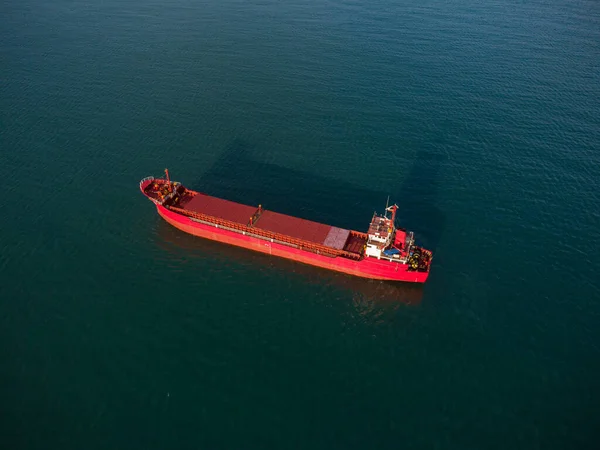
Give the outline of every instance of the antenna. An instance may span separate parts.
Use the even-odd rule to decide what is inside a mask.
[[[386,201],[385,213],[384,211],[384,216],[387,220],[387,212],[389,204],[389,194]]]

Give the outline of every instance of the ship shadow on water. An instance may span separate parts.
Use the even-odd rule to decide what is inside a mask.
[[[246,265],[261,272],[295,273],[307,282],[330,287],[339,291],[343,297],[345,292],[356,305],[362,305],[393,306],[399,303],[412,306],[416,306],[421,303],[423,292],[422,286],[409,283],[396,283],[377,280],[370,280],[335,272],[237,247],[195,237],[178,230],[162,220],[158,220],[156,231],[159,245],[176,259],[180,258],[187,261],[196,259],[200,260],[208,258],[227,264]]]
[[[211,168],[204,172],[202,178],[188,184],[190,188],[215,196],[250,205],[262,204],[264,208],[340,227],[359,230],[366,230],[374,211],[382,213],[389,194],[390,201],[399,204],[398,225],[414,231],[417,242],[435,252],[445,227],[446,215],[435,205],[438,188],[440,167],[445,158],[433,152],[425,151],[418,152],[407,176],[399,175],[399,186],[390,186],[389,192],[378,191],[343,181],[331,179],[276,165],[258,161],[251,156],[259,150],[246,142],[236,139]],[[248,260],[268,266],[275,265],[283,270],[301,274],[307,279],[323,284],[329,284],[358,295],[365,300],[400,302],[413,305],[421,303],[424,286],[407,283],[397,283],[363,279],[306,265],[188,236],[164,224],[159,227],[160,235],[168,242],[196,250],[199,254],[212,255],[218,254],[228,258],[241,261]],[[431,271],[435,271],[435,259]]]
[[[190,188],[212,195],[251,205],[261,204],[267,209],[331,225],[363,231],[367,229],[374,211],[382,213],[389,194],[390,202],[399,204],[397,223],[401,226],[414,232],[418,243],[435,252],[445,227],[446,215],[436,205],[440,170],[446,157],[431,151],[419,151],[408,174],[398,173],[399,184],[389,186],[389,192],[377,191],[356,184],[324,177],[252,159],[252,153],[259,153],[255,147],[239,139],[233,141],[229,148],[201,178],[190,184]]]

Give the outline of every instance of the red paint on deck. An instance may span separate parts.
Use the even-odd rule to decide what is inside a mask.
[[[257,208],[227,200],[222,199],[199,193],[180,206],[187,210],[196,212],[242,224],[247,224]]]
[[[326,238],[332,227],[327,225],[270,211],[265,210],[257,222],[255,226],[259,228],[281,234],[290,236],[310,242],[322,244]]]

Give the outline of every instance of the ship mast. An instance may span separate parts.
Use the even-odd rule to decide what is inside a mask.
[[[395,227],[395,218],[398,207],[395,203],[394,205],[387,207],[386,208],[386,219],[387,217],[387,211],[391,211],[392,213],[391,219],[389,219],[394,227]]]
[[[171,185],[170,180],[169,173],[167,168],[165,168],[165,174],[167,183],[169,190],[170,192],[171,190]]]
[[[384,216],[387,220],[387,214],[389,203],[389,194],[386,201],[386,206],[384,212],[385,210],[384,215]]]
[[[395,203],[392,207],[392,214],[391,221],[393,226],[395,227],[395,220],[396,212],[398,207]]]

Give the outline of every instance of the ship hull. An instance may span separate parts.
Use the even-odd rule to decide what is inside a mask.
[[[372,279],[418,283],[424,283],[430,272],[407,271],[407,265],[374,258],[365,258],[358,261],[338,256],[334,258],[291,247],[267,240],[224,229],[218,226],[201,223],[190,218],[169,210],[161,205],[156,204],[158,214],[167,222],[179,230],[195,236],[256,251],[274,256],[280,257],[306,264],[359,277]]]

